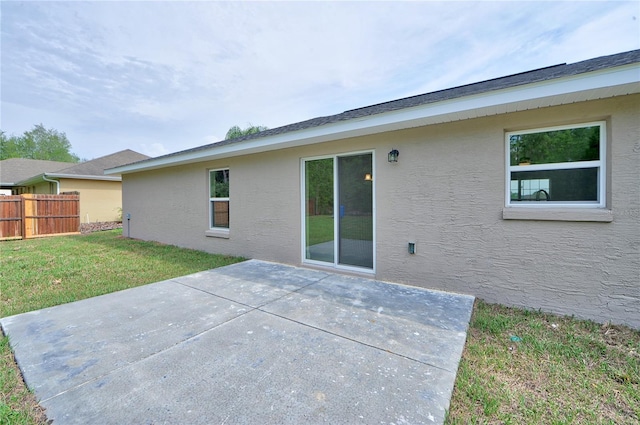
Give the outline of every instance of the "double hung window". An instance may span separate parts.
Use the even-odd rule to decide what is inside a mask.
[[[210,170],[209,174],[210,200],[210,228],[214,229],[217,228],[229,229],[229,169],[218,169],[216,170]]]
[[[592,122],[577,125],[563,126],[506,133],[507,159],[507,191],[506,204],[512,207],[591,207],[596,208],[605,206],[605,122]]]

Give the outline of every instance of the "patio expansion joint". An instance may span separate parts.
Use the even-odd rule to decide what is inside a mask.
[[[202,335],[210,331],[226,324],[253,311],[259,310],[259,308],[255,307],[224,297],[185,284],[174,280],[170,280],[174,283],[223,299],[228,300],[243,306],[248,307],[248,310],[201,331],[196,334],[178,341],[171,345],[149,354],[143,357],[119,367],[112,369],[107,372],[89,379],[51,396],[38,401],[40,402],[45,402],[65,394],[76,389],[97,381],[115,373],[130,367],[135,364],[147,360],[187,342],[198,338]]]
[[[147,360],[163,353],[189,341],[197,339],[202,335],[222,326],[252,312],[257,311],[306,327],[320,331],[327,334],[384,352],[446,372],[455,374],[457,372],[449,369],[386,349],[343,335],[315,326],[264,310],[263,308],[268,305],[320,282],[330,277],[329,275],[293,290],[288,291],[281,296],[259,305],[257,307],[192,286],[185,283],[170,279],[174,283],[196,290],[215,297],[229,301],[248,308],[247,311],[241,313],[221,322],[187,338],[182,339],[169,346],[163,348],[122,366],[112,369],[107,372],[86,380],[49,397],[39,400],[40,404],[56,398],[76,389],[92,383],[125,369],[129,368],[133,365]]]
[[[127,364],[110,370],[106,373],[96,376],[64,390],[54,395],[38,401],[41,402],[45,402],[55,398],[76,389],[96,381],[120,371],[128,368],[137,363],[147,360],[163,353],[189,341],[199,338],[202,335],[210,331],[228,323],[253,311],[258,310],[257,308],[251,308],[251,309],[231,318],[206,329],[198,333],[159,350],[136,360],[128,363]]]
[[[258,310],[267,305],[273,303],[282,299],[294,293],[296,293],[304,289],[316,284],[329,277],[330,276],[326,276],[314,281],[313,281],[306,285],[301,286],[293,290],[288,291],[284,294],[278,297],[272,299],[256,306],[241,302],[228,297],[223,296],[207,290],[193,286],[183,282],[175,280],[171,280],[172,282],[204,293],[210,295],[229,301],[236,303],[243,306],[247,307],[252,310]]]
[[[256,309],[270,315],[313,329],[326,333],[333,336],[381,351],[383,351],[398,357],[422,364],[442,371],[455,374],[457,372],[446,368],[405,355],[368,343],[337,333],[315,326],[302,322],[274,313],[264,310],[261,307]]]
[[[174,282],[210,295],[230,301],[249,308],[250,310],[229,320],[230,321],[252,311],[259,311],[278,318],[310,328],[318,330],[333,336],[347,340],[382,351],[387,352],[396,356],[450,373],[457,373],[455,371],[427,362],[373,345],[321,328],[283,316],[262,309],[266,306],[282,299],[292,294],[296,293],[321,282],[326,279],[332,276],[328,275],[294,290],[289,291],[280,297],[275,298],[256,307],[225,297],[219,295],[187,284],[182,282],[174,281]]]

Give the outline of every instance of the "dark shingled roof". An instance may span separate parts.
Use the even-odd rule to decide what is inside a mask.
[[[21,158],[12,158],[0,161],[0,183],[8,185],[12,185],[27,178],[47,172],[55,172],[73,165],[75,163],[41,160],[37,160]]]
[[[66,174],[92,176],[104,176],[104,170],[110,168],[126,165],[151,158],[149,156],[127,149],[118,152],[81,163],[62,169],[58,170],[53,174]]]
[[[0,161],[0,182],[4,185],[8,186],[34,178],[43,174],[64,174],[82,176],[98,176],[105,177],[104,170],[110,168],[126,165],[144,160],[151,158],[150,157],[128,149],[81,163],[74,163],[18,158],[13,158]]]
[[[409,97],[346,111],[335,115],[320,117],[272,129],[266,130],[250,135],[209,144],[149,159],[151,160],[170,157],[187,153],[195,152],[221,146],[302,130],[325,125],[384,113],[488,92],[570,76],[640,62],[640,49],[627,52],[595,58],[571,64],[561,64],[466,85]]]

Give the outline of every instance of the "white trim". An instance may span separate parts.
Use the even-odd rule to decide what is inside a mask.
[[[333,239],[334,245],[333,251],[334,255],[333,264],[334,268],[339,268],[339,259],[341,252],[339,252],[339,230],[340,210],[339,187],[338,156],[334,154],[333,159],[333,205],[334,203],[333,212],[333,219],[334,235]]]
[[[548,221],[562,221],[585,222],[603,222],[607,223],[613,221],[613,212],[607,209],[597,208],[586,209],[566,208],[503,208],[502,217],[505,220],[525,220]]]
[[[225,239],[229,239],[230,237],[230,230],[227,228],[211,228],[205,231],[205,236],[208,237],[220,238]]]
[[[119,176],[108,176],[86,175],[64,174],[46,173],[47,176],[57,178],[75,179],[90,180],[118,181],[122,181],[122,178]]]
[[[118,182],[122,181],[121,176],[109,176],[87,175],[61,174],[55,173],[43,173],[36,176],[30,177],[28,178],[13,184],[15,186],[25,186],[43,180],[48,181],[43,178],[67,179],[82,180],[109,181],[113,181]]]
[[[505,160],[506,164],[505,185],[505,209],[514,208],[537,208],[541,209],[566,208],[605,208],[607,199],[606,186],[606,156],[607,134],[606,121],[593,121],[589,122],[582,122],[566,125],[526,129],[527,130],[505,132]],[[544,164],[524,165],[511,165],[510,148],[510,137],[514,135],[530,134],[596,126],[600,127],[599,160]],[[580,169],[588,169],[598,169],[598,201],[555,202],[521,201],[511,202],[511,172],[518,172],[557,170]]]
[[[304,263],[306,256],[306,207],[305,205],[306,201],[306,197],[305,190],[306,192],[305,171],[305,159],[300,157],[300,174],[299,179],[300,183],[300,208],[301,222],[300,232],[301,238],[300,240],[301,244],[301,248],[300,255],[301,263]]]
[[[211,173],[219,171],[229,171],[229,177],[230,175],[230,167],[224,167],[222,168],[208,169],[207,191],[208,193],[208,208],[209,212],[208,219],[208,231],[204,233],[208,236],[221,237],[225,234],[227,239],[229,236],[229,232],[231,220],[229,207],[229,227],[213,227],[212,224],[213,211],[212,208],[212,203],[218,201],[223,202],[225,201],[229,203],[230,199],[230,196],[226,197],[211,197]],[[230,189],[230,176],[229,179],[229,196],[231,192]]]
[[[306,199],[306,162],[311,161],[325,159],[333,159],[334,161],[333,171],[334,175],[333,193],[334,201],[334,215],[335,213],[335,207],[336,187],[335,182],[336,176],[335,155],[323,155],[319,156],[316,156],[300,158],[301,170],[300,168],[301,206],[300,210],[301,214],[301,264],[313,264],[321,266],[334,268],[336,252],[335,239],[336,241],[336,232],[335,219],[334,222],[334,259],[333,263],[323,262],[306,258],[306,212],[307,208]]]
[[[593,160],[591,161],[582,161],[559,163],[542,164],[520,165],[509,166],[511,171],[516,172],[534,171],[557,170],[575,169],[590,168],[597,168],[601,166],[601,160]]]
[[[124,174],[172,166],[299,146],[408,128],[524,110],[572,103],[582,101],[612,97],[640,92],[639,75],[640,63],[631,63],[623,66],[574,75],[456,98],[338,122],[310,128],[262,137],[237,143],[215,145],[195,151],[188,151],[106,170],[104,174]]]
[[[377,266],[377,235],[376,231],[377,223],[377,209],[376,184],[377,180],[376,175],[376,157],[375,150],[371,151],[372,170],[371,168],[372,180],[372,254],[373,266],[371,272],[375,274]]]
[[[366,274],[376,274],[376,222],[377,218],[376,203],[376,173],[375,150],[362,150],[335,154],[300,158],[301,197],[301,263],[305,265],[311,265]],[[372,163],[372,225],[372,268],[368,268],[341,264],[339,262],[339,233],[338,222],[335,218],[340,216],[340,206],[338,200],[338,170],[337,159],[341,157],[346,157],[359,155],[370,154]],[[333,223],[334,230],[333,241],[333,263],[309,259],[306,258],[306,175],[305,171],[307,162],[322,159],[333,159],[333,193],[334,205],[333,214],[334,218]]]

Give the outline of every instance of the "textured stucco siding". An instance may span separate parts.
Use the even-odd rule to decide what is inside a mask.
[[[120,210],[122,203],[122,183],[118,181],[110,181],[67,179],[60,179],[60,192],[71,192],[76,191],[80,193],[80,215],[81,223],[107,222],[120,220]]]
[[[118,181],[111,181],[68,179],[62,178],[58,180],[60,183],[60,192],[72,192],[76,191],[80,193],[80,223],[110,222],[120,220],[120,209],[122,205],[122,183]],[[56,194],[56,184],[51,182],[41,182],[33,187],[29,188],[30,192],[38,194]]]
[[[125,235],[129,232],[131,237],[154,240],[211,252],[277,261],[293,264],[299,263],[300,251],[300,184],[299,159],[289,152],[234,158],[124,176],[123,212],[131,214],[131,220],[123,222]],[[230,168],[230,230],[228,239],[204,236],[209,224],[208,169]]]
[[[426,287],[471,294],[490,301],[640,327],[640,96],[636,95],[417,128],[267,153],[124,175],[123,210],[132,214],[129,230],[125,222],[125,234],[208,251],[295,264],[301,264],[301,195],[300,176],[301,158],[366,150],[375,151],[374,178],[376,197],[376,278]],[[505,184],[505,131],[596,120],[606,120],[608,129],[608,208],[612,210],[613,222],[503,220]],[[205,237],[208,226],[208,169],[230,167],[230,239]],[[399,163],[389,164],[385,156],[394,147],[400,151]],[[408,241],[416,242],[417,254],[407,254]]]

